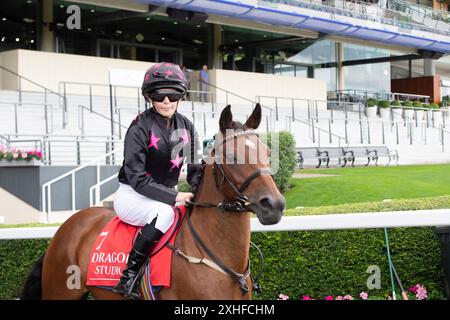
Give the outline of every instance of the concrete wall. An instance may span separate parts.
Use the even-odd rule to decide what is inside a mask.
[[[78,55],[53,53],[25,50],[15,50],[0,53],[0,58],[5,66],[22,75],[50,89],[58,92],[59,81],[66,81],[105,84],[109,84],[109,69],[145,70],[153,63]],[[217,86],[254,101],[255,96],[262,95],[305,99],[326,100],[326,82],[321,80],[247,72],[214,69],[209,71],[210,82]],[[67,93],[88,95],[90,89],[85,86],[72,85],[66,88]],[[1,84],[0,89],[18,89],[17,79],[6,76]],[[117,92],[117,96],[136,96],[136,89],[121,89]],[[191,74],[191,89],[198,89],[198,70]],[[93,94],[100,95],[109,95],[109,88],[97,88],[93,87]],[[218,89],[216,101],[220,103],[227,103],[225,92]],[[245,100],[228,95],[228,102],[234,104],[247,104]],[[37,90],[36,86],[25,81],[21,84],[23,90]]]
[[[40,221],[40,211],[31,206],[5,190],[0,187],[0,197],[1,201],[0,212],[0,223],[8,224],[12,224],[31,223]]]
[[[0,53],[0,64],[5,67],[17,73],[18,71],[18,49],[13,51],[8,51]],[[7,90],[17,90],[19,85],[18,81],[18,77],[14,75],[9,72],[7,72],[0,68],[0,89]]]
[[[256,96],[262,96],[281,97],[302,99],[315,100],[326,100],[327,90],[325,81],[313,79],[287,76],[280,76],[268,74],[245,72],[216,69],[209,72],[210,81],[218,87],[225,89],[243,97],[254,100]],[[233,104],[241,104],[245,101],[237,96],[228,95],[228,103]],[[217,90],[217,100],[224,103],[227,100],[225,91]],[[261,103],[268,105],[274,105],[275,99],[261,99]],[[291,101],[287,99],[280,99],[279,104],[290,106]]]
[[[41,189],[43,184],[75,168],[74,166],[31,166],[27,167],[0,167],[0,187],[38,210],[42,210],[42,196]],[[96,167],[88,167],[76,173],[75,177],[76,197],[76,209],[80,209],[89,207],[89,188],[96,183]],[[71,178],[66,178],[52,185],[52,210],[59,211],[71,209]],[[104,198],[117,190],[118,186],[118,180],[114,180],[101,186],[101,198]],[[100,181],[105,179],[114,174],[118,173],[120,166],[101,166],[100,175]]]
[[[89,83],[102,84],[109,84],[109,69],[145,70],[150,67],[152,63],[128,60],[86,56],[82,55],[64,54],[36,51],[26,50],[14,50],[1,53],[0,54],[4,61],[4,66],[29,79],[54,91],[58,92],[60,81]],[[67,86],[67,93],[78,94],[89,94],[89,89],[87,86],[75,85]],[[18,90],[16,76],[14,80],[4,81],[0,89]],[[96,95],[109,95],[109,88],[105,87],[93,87],[92,93]],[[42,90],[27,81],[22,81],[22,89],[32,91]],[[122,95],[136,95],[136,89],[124,89]],[[121,95],[120,91],[117,95]]]

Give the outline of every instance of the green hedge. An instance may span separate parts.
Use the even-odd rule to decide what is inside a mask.
[[[329,295],[341,295],[350,294],[357,297],[360,292],[365,291],[371,296],[386,296],[390,290],[390,282],[383,229],[367,229],[365,230],[310,231],[267,233],[252,233],[252,240],[264,251],[266,262],[264,276],[262,280],[263,292],[261,296],[254,296],[255,299],[275,299],[279,293],[287,294],[291,299],[309,295],[319,299]],[[427,288],[430,299],[446,299],[440,247],[438,239],[431,227],[421,228],[397,228],[388,230],[392,259],[405,288],[421,282]],[[285,214],[291,216],[306,215],[345,214],[355,212],[376,212],[439,209],[450,208],[450,196],[429,197],[431,198],[393,200],[389,202],[374,202],[345,204],[333,206],[311,207],[287,210]],[[365,272],[370,265],[378,265],[381,270],[382,284],[380,290],[368,290],[366,284],[369,274]],[[259,261],[256,252],[252,252],[252,263],[254,272],[257,271]]]
[[[34,239],[32,240],[0,240],[0,299],[12,299],[19,296],[22,286],[32,266],[39,256],[41,256],[45,251],[51,239]]]
[[[386,296],[390,288],[386,251],[382,229],[363,230],[317,231],[252,233],[252,239],[262,250],[265,256],[265,270],[261,283],[263,290],[262,295],[255,295],[254,299],[276,299],[279,293],[288,294],[292,300],[306,294],[320,299],[328,295],[338,295],[351,294],[356,297],[361,291],[368,291],[369,296]],[[401,228],[389,229],[389,236],[392,258],[403,284],[407,288],[417,283],[425,285],[428,291],[430,299],[445,299],[444,278],[441,262],[441,257],[438,239],[431,227],[421,228]],[[0,299],[10,299],[17,297],[26,276],[35,260],[44,252],[50,240],[9,240],[0,242]],[[360,203],[332,206],[286,210],[286,215],[295,215],[340,213],[450,208],[450,196],[432,197],[433,198],[396,200],[389,202]],[[381,290],[368,290],[366,284],[369,274],[365,272],[370,265],[378,265],[381,270]],[[259,271],[259,257],[255,250],[251,250],[251,262],[253,275]]]
[[[254,299],[274,299],[281,293],[286,294],[292,299],[297,299],[305,294],[321,300],[328,295],[336,296],[350,294],[356,298],[363,291],[368,292],[370,296],[387,296],[390,291],[390,282],[383,229],[361,230],[297,232],[253,233],[252,240],[264,252],[266,265],[263,278],[260,282],[264,290],[260,296],[255,295]],[[406,288],[419,283],[423,284],[427,288],[429,299],[446,299],[442,266],[438,240],[431,228],[397,228],[388,230],[392,258],[400,278]],[[368,290],[366,283],[370,274],[366,273],[367,268],[372,265],[378,265],[381,270],[381,290]],[[256,252],[252,252],[253,271],[257,272],[258,262]]]
[[[273,177],[276,184],[278,188],[282,193],[289,188],[289,182],[295,170],[296,163],[295,140],[292,134],[284,131],[278,132],[279,136],[279,162],[278,171]],[[270,149],[272,149],[272,137],[271,132],[262,136],[263,141],[265,141]]]

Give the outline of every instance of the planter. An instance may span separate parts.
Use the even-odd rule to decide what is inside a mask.
[[[404,118],[408,120],[413,120],[414,118],[414,109],[404,109]]]
[[[386,108],[380,108],[380,115],[382,119],[386,121],[390,121],[391,120],[390,115],[390,111],[391,113],[390,109]]]
[[[374,107],[366,107],[366,114],[368,118],[376,118],[377,116],[377,106],[372,106]]]
[[[447,107],[443,107],[441,108],[442,114],[443,117],[447,119],[450,117],[450,108],[448,105]]]
[[[0,167],[10,167],[29,166],[38,166],[42,165],[42,161],[41,160],[33,159],[29,160],[31,161],[21,160],[14,160],[10,161],[3,159],[1,160],[0,161]]]
[[[402,117],[403,115],[403,109],[401,108],[392,108],[393,117],[393,121],[396,122],[400,121],[404,118]]]
[[[442,114],[441,110],[433,110],[432,115],[433,113],[433,122],[434,126],[438,126],[442,124],[443,123]]]
[[[420,110],[416,110],[415,113],[416,118],[418,122],[421,122],[423,120],[424,116],[424,110],[418,109]]]

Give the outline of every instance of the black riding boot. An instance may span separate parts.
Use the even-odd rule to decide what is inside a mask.
[[[128,298],[135,299],[140,299],[140,286],[138,282],[141,269],[145,263],[149,254],[151,247],[162,237],[163,233],[155,227],[156,217],[151,223],[144,226],[139,233],[130,252],[126,268],[123,272],[123,274],[118,284],[113,288],[113,292],[121,294]]]

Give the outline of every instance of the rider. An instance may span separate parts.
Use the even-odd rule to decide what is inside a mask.
[[[138,115],[132,122],[126,134],[124,144],[124,160],[118,176],[120,184],[114,198],[114,209],[119,218],[126,223],[137,226],[143,226],[136,238],[128,259],[127,266],[117,286],[113,288],[114,292],[133,298],[139,298],[139,284],[135,285],[139,277],[140,271],[146,260],[150,249],[170,227],[174,219],[173,205],[177,202],[184,204],[192,199],[193,194],[189,192],[178,192],[173,189],[177,184],[183,162],[187,157],[188,167],[188,183],[197,184],[202,171],[201,165],[197,165],[197,140],[192,122],[176,111],[179,103],[188,90],[180,67],[171,63],[164,62],[155,64],[146,71],[142,87],[142,93],[147,102],[151,103],[152,107]]]

